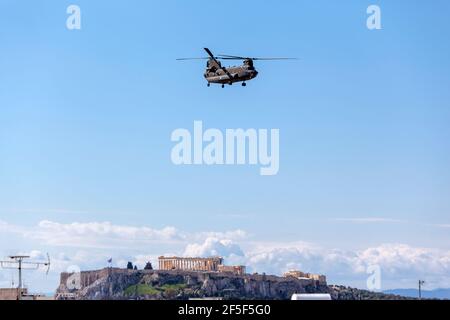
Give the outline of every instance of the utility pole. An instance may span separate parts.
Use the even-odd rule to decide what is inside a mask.
[[[421,301],[422,297],[422,287],[425,283],[425,281],[421,280],[419,280],[419,298]]]
[[[47,275],[50,267],[50,259],[47,253],[47,262],[37,262],[25,261],[31,257],[29,256],[21,255],[9,256],[10,261],[0,261],[0,266],[4,269],[14,269],[18,270],[18,284],[17,291],[18,289],[17,300],[21,300],[23,292],[23,288],[22,273],[23,270],[36,270],[43,266],[47,267]]]

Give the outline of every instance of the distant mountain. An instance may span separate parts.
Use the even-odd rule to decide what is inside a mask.
[[[450,289],[437,289],[435,290],[428,291],[426,290],[422,290],[422,296],[423,298],[432,299],[450,299]],[[389,294],[400,295],[400,296],[416,298],[420,295],[419,294],[418,289],[393,289],[395,290],[390,290],[384,291],[384,293]]]

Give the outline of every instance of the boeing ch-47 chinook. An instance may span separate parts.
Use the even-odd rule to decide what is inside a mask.
[[[221,84],[223,89],[226,84],[231,85],[234,83],[242,82],[242,86],[246,87],[246,81],[252,80],[258,75],[258,71],[254,68],[254,61],[263,60],[296,60],[296,58],[255,58],[226,55],[222,55],[214,56],[208,48],[204,48],[208,55],[208,57],[196,58],[180,58],[179,61],[186,60],[208,60],[204,76],[208,83],[208,87],[212,84]],[[243,65],[239,66],[223,67],[219,60],[243,60]]]

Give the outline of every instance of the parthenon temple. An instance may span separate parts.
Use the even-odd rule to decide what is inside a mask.
[[[161,256],[163,257],[159,257],[159,270],[171,270],[194,271],[199,271],[208,272],[212,271],[214,272],[219,270],[219,266],[223,265],[223,258],[219,257],[205,258],[193,258],[171,257],[165,257]]]

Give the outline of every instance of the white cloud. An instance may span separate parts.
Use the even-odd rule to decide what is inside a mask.
[[[19,233],[24,229],[20,227],[6,222],[1,220],[0,221],[0,231],[2,232]]]
[[[30,213],[35,214],[50,214],[48,213],[57,214],[77,215],[80,214],[89,214],[89,212],[84,210],[78,210],[59,208],[31,208],[33,209],[27,208],[0,208],[0,211],[9,212],[17,214],[26,214]]]
[[[200,240],[211,238],[227,239],[232,240],[241,240],[245,239],[249,237],[248,233],[242,230],[232,230],[234,231],[218,232],[202,232],[195,235],[194,234],[194,239],[202,241]]]
[[[186,233],[169,226],[161,229],[156,229],[145,226],[138,226],[116,225],[109,222],[65,223],[61,223],[45,220],[32,227],[26,227],[9,224],[0,220],[0,231],[17,234],[27,239],[35,240],[47,245],[67,247],[108,248],[128,248],[131,246],[142,247],[154,243],[175,243],[183,244],[187,242],[203,241],[205,239],[214,237],[241,240],[246,238],[247,234],[241,230],[237,230],[222,232],[212,232]]]
[[[232,240],[226,239],[211,238],[207,238],[203,243],[199,244],[191,244],[187,246],[184,252],[184,256],[191,257],[201,257],[218,256],[226,258],[226,262],[230,264],[242,264],[245,259],[241,259],[245,256],[239,245],[235,244]]]
[[[0,221],[0,230],[4,236],[10,233],[20,237],[35,248],[42,250],[49,249],[52,261],[52,272],[57,273],[65,270],[72,265],[78,265],[82,270],[101,268],[107,265],[106,261],[112,257],[114,266],[124,267],[127,261],[131,261],[142,269],[148,260],[157,268],[157,255],[168,255],[167,251],[174,255],[195,256],[223,256],[227,264],[243,264],[248,266],[249,271],[270,274],[280,274],[291,269],[298,269],[308,272],[326,274],[332,283],[347,284],[357,280],[362,286],[367,278],[366,270],[369,265],[378,265],[382,268],[383,281],[395,283],[391,286],[413,286],[419,278],[426,280],[429,285],[434,287],[450,286],[450,251],[439,249],[414,247],[404,244],[386,244],[358,250],[344,250],[332,248],[325,248],[315,244],[302,242],[280,243],[251,242],[247,233],[243,231],[186,233],[171,227],[156,229],[144,226],[139,227],[118,225],[107,222],[75,223],[64,224],[50,221],[43,221],[32,227],[23,227]],[[46,254],[39,251],[28,250],[28,254],[37,260],[46,260]],[[6,250],[4,244],[1,249]]]
[[[433,225],[433,226],[441,228],[450,228],[450,224],[436,224],[438,225]]]
[[[68,224],[64,224],[48,221],[41,221],[36,229],[29,231],[26,235],[31,238],[41,240],[47,244],[57,246],[102,247],[121,246],[132,243],[159,241],[175,241],[183,239],[183,235],[176,229],[172,227],[168,227],[161,229],[154,229],[147,227],[139,227],[115,225],[108,222],[74,223]]]
[[[380,223],[401,223],[405,222],[405,221],[397,219],[386,218],[372,217],[368,217],[364,218],[344,218],[332,219],[332,221],[341,222],[345,222],[361,224]]]
[[[366,272],[368,266],[380,265],[385,286],[389,286],[402,283],[414,285],[418,279],[426,279],[431,287],[450,286],[450,251],[435,249],[414,247],[403,244],[386,244],[361,250],[349,251],[325,248],[304,242],[271,244],[266,243],[249,245],[245,253],[237,244],[228,240],[206,239],[203,243],[188,245],[185,251],[185,255],[194,256],[202,256],[219,255],[224,257],[227,263],[245,264],[251,272],[274,274],[280,275],[289,270],[299,270],[327,275],[331,282],[340,284],[348,282],[355,282],[364,283],[368,276]]]

